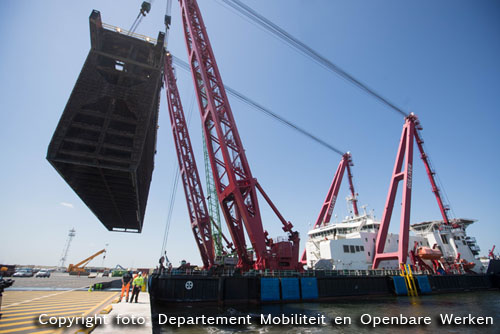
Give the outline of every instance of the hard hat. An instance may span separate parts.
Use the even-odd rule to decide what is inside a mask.
[[[138,275],[142,275],[142,271],[141,273],[139,270]]]

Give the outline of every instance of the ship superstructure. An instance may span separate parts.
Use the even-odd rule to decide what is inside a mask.
[[[308,233],[308,238],[306,245],[307,268],[315,269],[340,270],[367,270],[372,269],[376,239],[381,223],[375,219],[374,214],[365,212],[358,216],[349,216],[341,222],[324,225],[311,229]],[[475,238],[466,235],[465,229],[476,221],[469,219],[455,219],[452,224],[447,225],[442,221],[433,221],[417,223],[410,226],[413,234],[409,236],[408,258],[407,263],[411,263],[410,252],[417,248],[429,248],[441,251],[442,256],[447,263],[454,263],[457,259],[476,264],[471,270],[480,273],[484,272],[484,267],[476,256],[480,253]],[[399,242],[399,234],[388,233],[385,245],[385,252],[393,252],[397,250]],[[386,260],[381,263],[380,269],[399,269],[399,264],[397,260]],[[432,267],[431,261],[424,259],[427,264]]]
[[[466,232],[466,228],[477,221],[470,219],[459,218],[453,219],[452,224],[446,224],[442,221],[431,221],[423,222],[411,225],[410,230],[418,236],[424,237],[428,241],[429,245],[434,246],[441,251],[444,259],[449,262],[456,260],[464,260],[475,265],[473,270],[477,272],[484,272],[484,267],[478,257],[480,250],[475,237],[467,236]]]
[[[341,222],[329,224],[312,229],[308,233],[308,239],[306,243],[307,266],[310,268],[319,269],[342,270],[346,269],[353,270],[367,270],[372,268],[376,240],[378,231],[381,223],[370,213],[365,212],[358,216],[350,216]],[[399,236],[396,234],[389,233],[386,240],[385,251],[396,251],[398,246]],[[429,247],[427,240],[423,237],[419,236],[411,236],[410,241],[412,246],[416,240],[421,246]],[[389,260],[383,262],[382,269],[398,269],[399,265],[396,260]]]

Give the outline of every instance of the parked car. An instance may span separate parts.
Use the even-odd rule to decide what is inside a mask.
[[[40,277],[49,278],[50,276],[50,271],[45,269],[41,269],[43,270],[38,271],[36,275],[34,276],[36,277]]]
[[[33,270],[30,268],[22,268],[18,270],[13,274],[13,277],[33,277]]]

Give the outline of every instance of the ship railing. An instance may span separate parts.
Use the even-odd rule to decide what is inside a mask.
[[[291,277],[304,276],[305,271],[304,273],[303,273],[293,270],[265,270],[261,271],[250,271],[246,273],[245,272],[245,276],[252,276],[271,277]],[[307,274],[305,275],[309,275],[311,274]]]
[[[247,272],[238,272],[234,269],[224,269],[216,273],[212,273],[206,270],[184,270],[174,269],[169,272],[164,272],[161,276],[197,276],[201,277],[206,276],[222,276],[229,277],[233,276],[256,277],[307,277],[356,276],[378,276],[382,277],[387,276],[396,276],[400,274],[400,271],[396,269],[378,269],[374,270],[370,269],[362,270],[352,270],[347,269],[343,270],[306,270],[301,272],[293,270],[251,270]],[[413,275],[425,275],[432,274],[430,272],[416,270]]]
[[[166,275],[175,276],[181,276],[185,275],[194,276],[208,276],[208,271],[202,270],[203,271],[197,270],[184,270],[174,269],[169,273]]]
[[[114,31],[119,33],[123,35],[127,35],[150,43],[155,44],[157,43],[157,40],[148,36],[128,31],[119,27],[104,23],[102,23],[102,27],[108,30]]]
[[[319,270],[315,271],[321,276],[390,276],[399,275],[399,270],[378,269],[376,270],[353,270],[346,269],[344,270]],[[318,276],[313,271],[312,276]]]

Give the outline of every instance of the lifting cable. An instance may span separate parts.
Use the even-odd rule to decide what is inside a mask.
[[[225,85],[225,89],[232,95],[241,101],[262,112],[268,116],[276,120],[318,143],[332,151],[342,156],[345,152],[339,149],[319,138],[310,132],[287,120],[258,103],[232,88]],[[130,34],[134,33],[143,18],[151,10],[151,5],[155,0],[149,1],[144,1],[141,6],[139,13],[130,30]],[[171,0],[167,0],[165,19],[165,43],[167,42],[170,22],[172,1]],[[172,58],[175,65],[189,72],[191,71],[190,67],[187,63],[172,55]]]
[[[172,0],[167,0],[167,2],[165,14],[164,18],[165,32],[165,47],[168,47],[168,40],[170,28],[171,20],[171,16]]]
[[[419,136],[422,141],[422,145],[423,149],[426,154],[427,159],[431,172],[434,176],[434,180],[435,180],[438,191],[441,196],[441,199],[445,208],[448,208],[448,217],[450,221],[451,219],[456,217],[456,215],[452,207],[451,207],[449,198],[446,192],[442,182],[439,176],[434,167],[424,141],[422,135],[417,128],[415,131],[417,131]]]
[[[134,33],[140,23],[141,23],[143,17],[140,11],[139,13],[129,30],[129,33],[127,34],[132,35]]]
[[[180,172],[179,169],[177,162],[175,162],[177,166],[176,167],[174,174],[173,179],[171,183],[173,186],[171,191],[169,203],[168,208],[167,220],[166,221],[163,239],[162,246],[160,254],[160,256],[164,255],[165,253],[168,237],[172,217],[173,207],[175,203],[175,199],[177,191],[178,184]]]
[[[232,88],[226,85],[223,85],[228,93],[257,110],[289,127],[307,137],[327,148],[332,151],[342,156],[345,152],[339,149],[319,138],[310,132],[289,121],[253,100],[243,94]],[[177,67],[190,72],[190,68],[189,64],[185,62],[176,56],[172,55],[173,62]]]
[[[177,159],[175,159],[175,165],[176,165],[174,174],[173,179],[171,183],[173,184],[168,207],[168,211],[166,223],[165,227],[161,252],[160,256],[166,255],[166,251],[167,243],[172,217],[173,210],[178,186],[179,183],[180,171]],[[191,118],[194,108],[194,103],[195,97],[194,88],[193,91],[190,102],[188,119],[187,120],[188,130],[190,124]]]
[[[136,30],[142,21],[143,17],[144,17],[150,12],[152,3],[155,1],[153,0],[149,1],[143,1],[141,5],[141,7],[138,14],[129,31],[128,35],[132,35]]]
[[[269,33],[273,35],[294,49],[307,56],[320,65],[335,73],[347,81],[373,97],[383,104],[405,117],[409,114],[404,111],[393,103],[353,76],[332,62],[304,43],[299,40],[271,21],[240,1],[238,0],[219,0],[217,1],[222,2],[248,19],[255,24],[263,28]]]
[[[390,101],[347,72],[295,37],[280,27],[239,0],[216,0],[226,5],[235,12],[256,26],[262,28],[269,33],[300,53],[308,57],[325,68],[335,73],[347,81],[373,97],[383,104],[404,117],[410,116],[394,103]],[[437,182],[444,196],[444,200],[449,203],[449,200],[438,174]],[[454,216],[455,214],[448,203],[448,207]],[[250,102],[246,101],[246,103],[253,104]],[[226,89],[231,92],[230,88]],[[303,130],[297,129],[301,132]],[[429,155],[427,156],[430,161]]]

